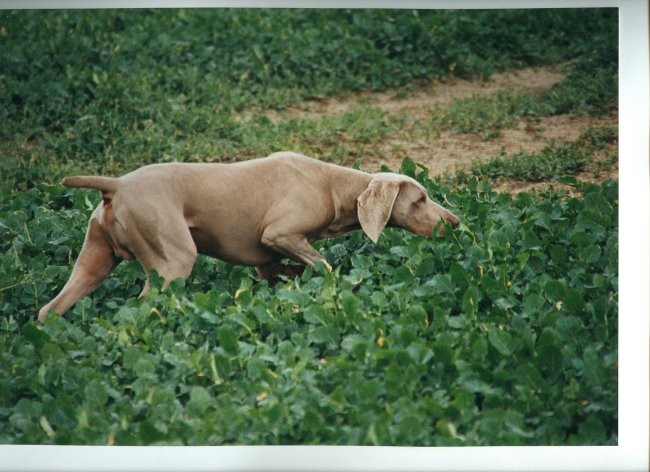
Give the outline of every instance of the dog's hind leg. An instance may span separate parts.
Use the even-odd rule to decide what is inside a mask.
[[[45,320],[51,310],[60,315],[64,314],[67,310],[79,300],[90,293],[106,279],[119,260],[115,255],[113,249],[107,241],[105,233],[98,220],[93,217],[90,221],[83,245],[73,269],[71,276],[59,294],[47,304],[40,309],[38,317],[39,322]]]

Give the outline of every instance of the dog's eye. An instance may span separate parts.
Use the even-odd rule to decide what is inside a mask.
[[[415,203],[418,205],[424,204],[426,201],[427,197],[424,195],[417,199]]]

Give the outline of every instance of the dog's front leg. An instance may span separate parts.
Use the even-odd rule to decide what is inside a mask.
[[[305,266],[304,264],[284,264],[280,261],[274,261],[256,267],[258,275],[261,280],[267,280],[271,286],[272,285],[279,281],[279,276],[282,275],[292,277],[300,276],[304,272]]]
[[[279,234],[274,232],[271,227],[266,229],[262,237],[262,243],[273,250],[294,260],[314,267],[317,261],[322,261],[331,271],[331,266],[322,255],[311,246],[304,234]]]

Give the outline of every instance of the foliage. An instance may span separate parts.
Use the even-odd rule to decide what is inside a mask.
[[[586,73],[585,63],[591,63],[591,59],[578,62],[565,80],[550,88],[536,93],[508,88],[501,89],[490,95],[476,95],[463,99],[454,99],[450,105],[438,106],[431,110],[429,118],[418,124],[418,128],[425,131],[429,129],[437,130],[450,129],[457,133],[481,133],[486,140],[499,135],[501,129],[514,127],[522,120],[533,122],[544,117],[562,114],[603,114],[616,106],[617,95],[616,62],[609,62],[609,56],[606,60],[607,66],[589,70],[594,76]]]
[[[580,113],[603,114],[616,106],[618,95],[618,50],[616,38],[618,29],[609,27],[595,35],[589,43],[583,45],[579,57],[568,71],[567,78],[543,94],[542,99],[550,103],[555,114],[570,113]]]
[[[573,105],[561,88],[553,92],[569,111],[584,102],[611,106],[616,80],[605,72],[615,70],[616,9],[456,11],[426,10],[284,10],[208,9],[186,10],[165,9],[159,10],[130,10],[8,11],[0,19],[0,140],[0,171],[23,189],[36,182],[57,180],[68,169],[118,174],[144,163],[165,160],[199,160],[210,154],[219,160],[268,154],[274,145],[290,141],[284,128],[261,127],[268,140],[255,141],[256,126],[236,118],[243,109],[276,107],[280,109],[307,98],[319,98],[364,89],[376,90],[449,76],[483,77],[508,68],[554,63],[575,59],[578,65],[589,59],[574,75],[580,103]],[[607,100],[602,102],[603,86],[589,94],[595,67],[607,78]],[[52,161],[47,172],[33,163]],[[330,129],[324,139],[336,139],[335,129]],[[325,147],[323,140],[312,146]],[[601,51],[607,51],[604,65]],[[340,156],[346,149],[333,152]]]
[[[253,280],[252,270],[203,259],[186,285],[177,281],[169,291],[154,290],[144,301],[134,298],[142,276],[138,265],[127,265],[90,298],[84,299],[64,318],[54,317],[41,326],[34,322],[35,309],[66,280],[71,255],[81,245],[83,222],[91,208],[83,193],[43,185],[23,195],[28,202],[46,198],[62,211],[18,201],[3,201],[2,215],[15,215],[3,223],[3,292],[0,354],[4,368],[0,374],[0,442],[111,444],[377,444],[394,445],[611,444],[617,441],[616,349],[617,341],[617,185],[613,182],[581,188],[585,196],[581,200],[552,193],[542,196],[497,194],[473,179],[465,189],[450,191],[426,179],[426,173],[407,159],[401,170],[419,177],[439,201],[445,201],[464,218],[460,229],[430,241],[398,230],[387,230],[375,247],[359,232],[321,245],[321,250],[336,267],[334,273],[320,268],[272,287]]]
[[[594,160],[594,156],[597,152],[606,150],[609,145],[617,140],[617,131],[611,127],[602,127],[585,130],[575,142],[558,144],[554,143],[547,145],[540,151],[535,153],[520,151],[508,157],[504,150],[497,156],[486,162],[477,162],[472,165],[469,171],[458,171],[451,181],[458,183],[466,183],[473,177],[495,180],[506,179],[535,182],[546,181],[556,181],[560,178],[573,175],[585,169],[588,164]]]
[[[486,96],[475,95],[466,99],[454,99],[451,104],[445,107],[439,106],[430,111],[431,118],[420,125],[421,128],[429,128],[437,130],[450,129],[457,133],[480,133],[487,139],[497,136],[502,128],[511,128],[515,126],[523,119],[532,119],[553,115],[553,110],[537,96],[528,92],[505,88]]]

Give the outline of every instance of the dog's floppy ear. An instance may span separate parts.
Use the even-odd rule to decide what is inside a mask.
[[[378,176],[371,180],[366,190],[357,198],[357,209],[359,221],[362,229],[375,244],[378,240],[380,235],[389,220],[393,206],[400,189],[400,182],[394,180],[384,179]]]

